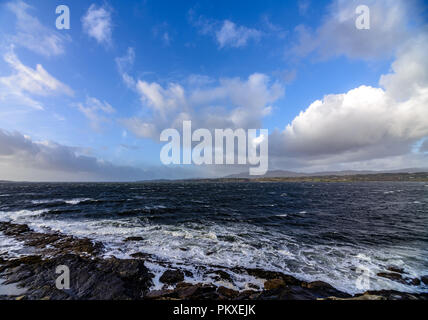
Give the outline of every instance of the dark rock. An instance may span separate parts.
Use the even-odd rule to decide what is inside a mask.
[[[379,291],[368,291],[361,295],[357,295],[353,298],[350,299],[361,299],[362,296],[367,296],[371,297],[371,300],[428,300],[428,293],[411,293],[413,294],[401,292],[393,290],[381,290]]]
[[[394,266],[389,266],[387,269],[387,270],[392,272],[397,273],[403,274],[404,272],[404,270],[405,269]]]
[[[258,290],[261,288],[255,284],[251,283],[249,283],[248,286],[249,288]]]
[[[177,297],[178,299],[197,300],[218,299],[219,295],[216,291],[216,287],[211,285],[199,284],[194,284],[196,285],[190,284],[182,283],[174,290],[173,297]]]
[[[194,285],[186,283],[181,283],[179,284],[178,284],[175,290],[175,295],[180,299],[189,299],[193,296],[195,295],[195,294],[201,286],[202,285]]]
[[[385,278],[398,282],[405,284],[406,284],[406,282],[402,277],[400,274],[396,273],[392,273],[380,272],[381,273],[377,273],[377,276]]]
[[[15,224],[7,222],[0,222],[0,231],[2,231],[5,235],[10,236],[16,236],[21,235],[24,233],[31,231],[29,227],[26,225]]]
[[[228,299],[232,299],[237,297],[239,294],[239,292],[232,289],[227,288],[223,286],[220,286],[217,290],[218,293]]]
[[[240,292],[238,296],[237,295],[236,300],[253,300],[257,299],[260,293],[256,291],[252,290],[245,290],[241,292]]]
[[[279,278],[278,279],[274,279],[268,280],[264,283],[264,288],[267,290],[274,290],[276,289],[285,287],[286,285],[283,279]]]
[[[350,295],[341,291],[338,290],[329,284],[325,282],[321,281],[316,281],[312,282],[308,282],[310,283],[302,282],[301,287],[309,289],[310,293],[318,298],[324,298],[329,296],[344,297],[342,298],[350,297]]]
[[[130,255],[130,256],[134,258],[141,259],[146,259],[151,257],[151,255],[149,254],[144,253],[140,252],[137,252]]]
[[[271,271],[267,271],[262,269],[254,268],[256,269],[245,269],[248,274],[255,277],[268,280],[277,279],[281,279],[288,285],[299,285],[303,282],[291,276],[283,274],[283,273]]]
[[[27,245],[42,250],[49,255],[70,253],[91,255],[95,255],[100,253],[103,247],[101,243],[95,243],[88,239],[82,239],[57,233],[42,233],[31,231],[27,225],[22,225],[5,222],[0,222],[0,231],[3,231],[6,235],[14,237],[18,240],[22,241]]]
[[[187,277],[192,277],[193,275],[193,273],[191,271],[187,270],[183,270],[184,275]]]
[[[215,270],[210,273],[213,273],[219,275],[218,280],[222,280],[227,281],[233,283],[232,279],[229,273],[226,272],[222,270]]]
[[[406,278],[403,280],[407,281],[405,282],[413,286],[419,286],[421,283],[420,279],[416,278]]]
[[[104,259],[98,258],[93,259],[74,254],[68,254],[55,257],[40,261],[39,257],[27,257],[10,261],[13,266],[19,263],[19,267],[12,268],[13,272],[12,276],[6,276],[7,280],[17,280],[17,285],[27,288],[26,299],[32,300],[34,299],[39,300],[43,298],[48,297],[53,300],[66,299],[80,299],[84,300],[89,299],[103,300],[118,299],[141,299],[152,284],[152,276],[144,265],[144,261],[138,260]],[[71,278],[71,288],[68,290],[60,290],[56,289],[55,281],[57,276],[55,272],[57,266],[64,265],[69,266]]]
[[[144,239],[144,238],[137,236],[135,237],[128,237],[124,240],[125,242],[138,241],[143,241]]]
[[[424,276],[422,276],[420,280],[426,285],[428,285],[428,275]]]
[[[151,291],[145,295],[145,298],[148,299],[158,299],[169,295],[174,291],[172,290],[153,290],[155,291]]]
[[[166,270],[162,275],[159,280],[164,283],[170,285],[175,284],[184,280],[184,274],[182,271],[178,270]]]

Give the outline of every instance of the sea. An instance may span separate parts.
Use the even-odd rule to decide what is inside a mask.
[[[104,243],[104,257],[131,258],[131,254],[139,252],[151,255],[152,259],[145,264],[156,275],[155,286],[162,286],[157,280],[168,265],[191,271],[186,274],[186,282],[213,282],[218,281],[199,270],[212,266],[226,270],[231,274],[236,288],[242,290],[250,284],[262,286],[257,279],[233,273],[234,268],[260,268],[289,274],[306,281],[324,280],[338,289],[352,294],[370,290],[392,289],[409,292],[428,292],[427,285],[412,286],[377,276],[392,266],[404,269],[406,278],[419,278],[428,273],[428,183],[406,182],[300,183],[276,183],[167,182],[163,183],[0,183],[0,220],[27,225],[35,231],[48,233],[55,232],[87,238]],[[23,243],[0,233],[0,256],[15,257],[30,253]],[[141,237],[140,241],[124,241],[130,237]]]

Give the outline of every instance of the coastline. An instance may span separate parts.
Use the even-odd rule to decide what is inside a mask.
[[[239,291],[230,288],[231,279],[229,273],[220,267],[214,266],[202,271],[212,273],[225,285],[219,285],[185,281],[187,270],[165,264],[166,271],[157,280],[163,287],[154,289],[155,277],[144,263],[154,261],[152,256],[139,252],[132,255],[134,259],[118,259],[113,257],[107,258],[102,256],[103,244],[83,238],[78,238],[58,233],[41,233],[33,231],[26,225],[0,221],[0,231],[6,235],[24,243],[32,251],[28,255],[16,258],[7,258],[0,256],[0,287],[9,286],[23,291],[18,294],[0,295],[0,300],[140,300],[148,299],[165,300],[428,300],[428,293],[408,293],[391,290],[369,291],[353,295],[338,290],[329,284],[321,281],[306,282],[280,272],[240,267],[233,268],[233,272],[257,278],[264,285]],[[71,277],[71,288],[67,290],[56,289],[55,281],[58,276],[55,272],[55,268],[60,265],[69,266]],[[399,270],[392,269],[382,275],[396,281],[412,281],[416,284],[427,281],[426,277],[419,279],[402,278]],[[132,241],[138,239],[126,239]]]

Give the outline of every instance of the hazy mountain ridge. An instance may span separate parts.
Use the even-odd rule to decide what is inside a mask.
[[[308,177],[331,176],[345,176],[377,174],[400,173],[413,173],[428,172],[428,168],[403,168],[405,169],[389,170],[382,171],[368,170],[354,170],[332,171],[318,172],[310,173],[298,172],[282,170],[274,170],[268,171],[265,175],[259,176],[252,176],[247,172],[236,174],[229,175],[222,178],[229,179],[248,179],[271,178],[293,178]]]

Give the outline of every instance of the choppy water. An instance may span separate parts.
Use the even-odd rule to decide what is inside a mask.
[[[303,280],[323,280],[342,290],[353,293],[371,289],[395,289],[405,291],[428,291],[426,286],[409,286],[378,277],[376,273],[392,265],[404,268],[410,277],[418,277],[428,274],[428,185],[421,183],[370,183],[256,183],[90,184],[0,184],[0,220],[26,224],[38,231],[53,230],[101,241],[107,246],[105,254],[124,258],[135,252],[153,253],[158,259],[189,266],[212,264],[227,267],[241,266],[262,268],[292,274]],[[0,235],[0,251],[12,255],[21,254],[25,248],[18,242]],[[355,284],[363,269],[369,280],[364,290]],[[123,242],[129,236],[141,236],[145,240],[136,242]]]

